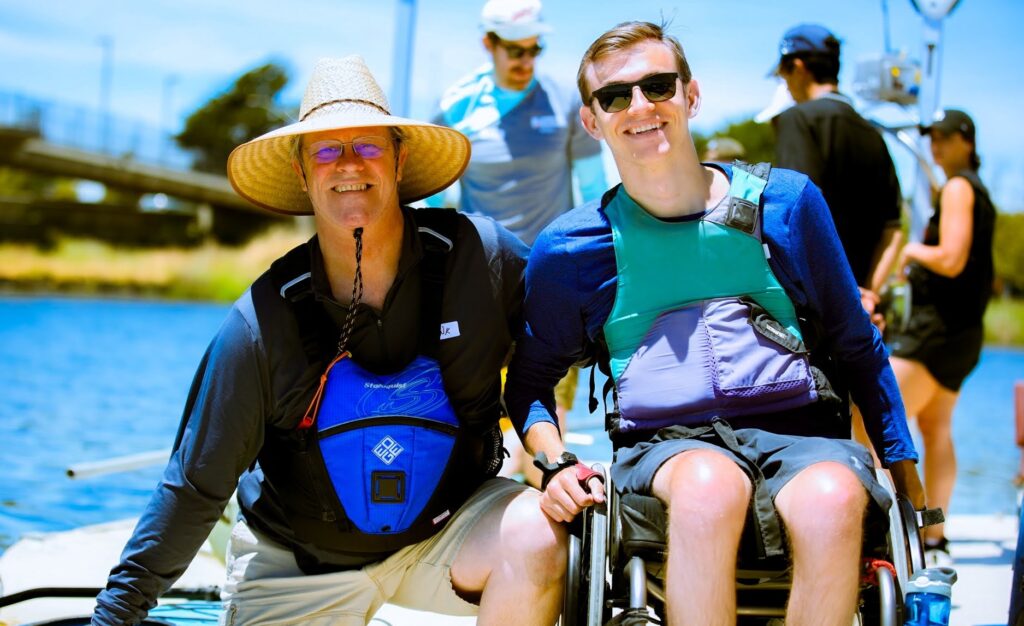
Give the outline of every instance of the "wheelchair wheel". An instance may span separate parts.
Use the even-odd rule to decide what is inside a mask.
[[[902,600],[898,593],[898,583],[891,571],[885,568],[879,568],[877,572],[877,586],[861,592],[861,600],[856,623],[861,626],[902,626],[903,605]]]
[[[591,506],[582,513],[578,532],[570,535],[568,564],[561,622],[562,626],[602,626],[610,617],[610,612],[605,606],[607,578],[607,557],[608,523],[607,504]],[[600,472],[605,472],[601,466],[595,464],[594,469]]]

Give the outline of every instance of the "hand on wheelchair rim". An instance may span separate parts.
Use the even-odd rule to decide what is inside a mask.
[[[605,488],[602,476],[581,463],[560,471],[551,478],[541,496],[541,508],[548,517],[557,522],[570,522],[582,511],[593,504],[605,502]]]

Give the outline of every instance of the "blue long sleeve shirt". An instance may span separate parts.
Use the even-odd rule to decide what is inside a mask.
[[[763,235],[770,254],[769,264],[797,309],[809,311],[821,321],[823,332],[839,364],[841,374],[862,414],[871,440],[885,466],[900,460],[917,460],[898,388],[883,341],[861,305],[857,286],[845,257],[827,206],[819,190],[805,175],[777,168],[771,172],[763,197]],[[571,365],[590,356],[612,308],[616,292],[617,270],[610,223],[598,202],[590,202],[558,218],[541,233],[533,247],[527,267],[525,311],[526,329],[519,339],[509,372],[505,400],[511,418],[521,435],[537,422],[555,423],[553,387]],[[650,268],[665,272],[700,271],[699,267]],[[723,170],[731,178],[732,168],[724,165]],[[763,428],[772,429],[767,419]],[[621,186],[614,193],[626,193]]]

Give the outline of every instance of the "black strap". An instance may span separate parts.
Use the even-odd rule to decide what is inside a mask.
[[[418,352],[429,357],[436,358],[440,339],[443,297],[448,259],[456,238],[458,213],[451,209],[419,209],[413,212],[423,250],[423,256],[420,262],[421,285],[420,308],[421,319]]]
[[[738,160],[733,163],[733,168],[739,168],[747,172],[751,175],[761,179],[767,181],[771,168],[771,164],[767,162],[761,162],[753,164]]]
[[[296,321],[304,352],[310,364],[317,364],[331,358],[338,338],[338,326],[315,297],[312,289],[310,247],[318,244],[318,238],[314,237],[306,244],[298,246],[272,264],[270,271],[274,286],[278,291],[279,295],[287,300]]]

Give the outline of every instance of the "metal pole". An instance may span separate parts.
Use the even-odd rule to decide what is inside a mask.
[[[100,118],[100,149],[104,152],[110,152],[110,105],[112,85],[113,59],[113,38],[107,34],[99,38],[98,42],[102,49],[100,80],[100,100],[99,104]]]
[[[409,115],[410,86],[412,66],[412,54],[415,30],[416,12],[416,0],[398,0],[396,10],[395,38],[393,55],[392,90],[390,101],[393,114],[404,117]]]
[[[66,468],[67,477],[77,479],[112,473],[135,470],[157,464],[166,463],[172,453],[171,449],[165,449],[128,455],[99,461],[80,463]]]
[[[170,142],[172,141],[172,129],[174,125],[174,118],[173,101],[172,97],[173,89],[178,80],[177,76],[172,73],[164,77],[161,106],[160,125],[161,136],[159,150],[159,163],[165,164]]]
[[[925,125],[930,124],[940,107],[940,84],[942,53],[942,19],[923,15],[924,27],[924,67],[920,93],[918,102],[919,108],[919,122]],[[926,224],[931,215],[933,190],[929,172],[920,171],[917,176],[911,209],[910,241],[921,241]],[[919,154],[930,155],[930,139],[926,136],[921,136],[918,141]],[[930,157],[927,166],[933,166]]]

